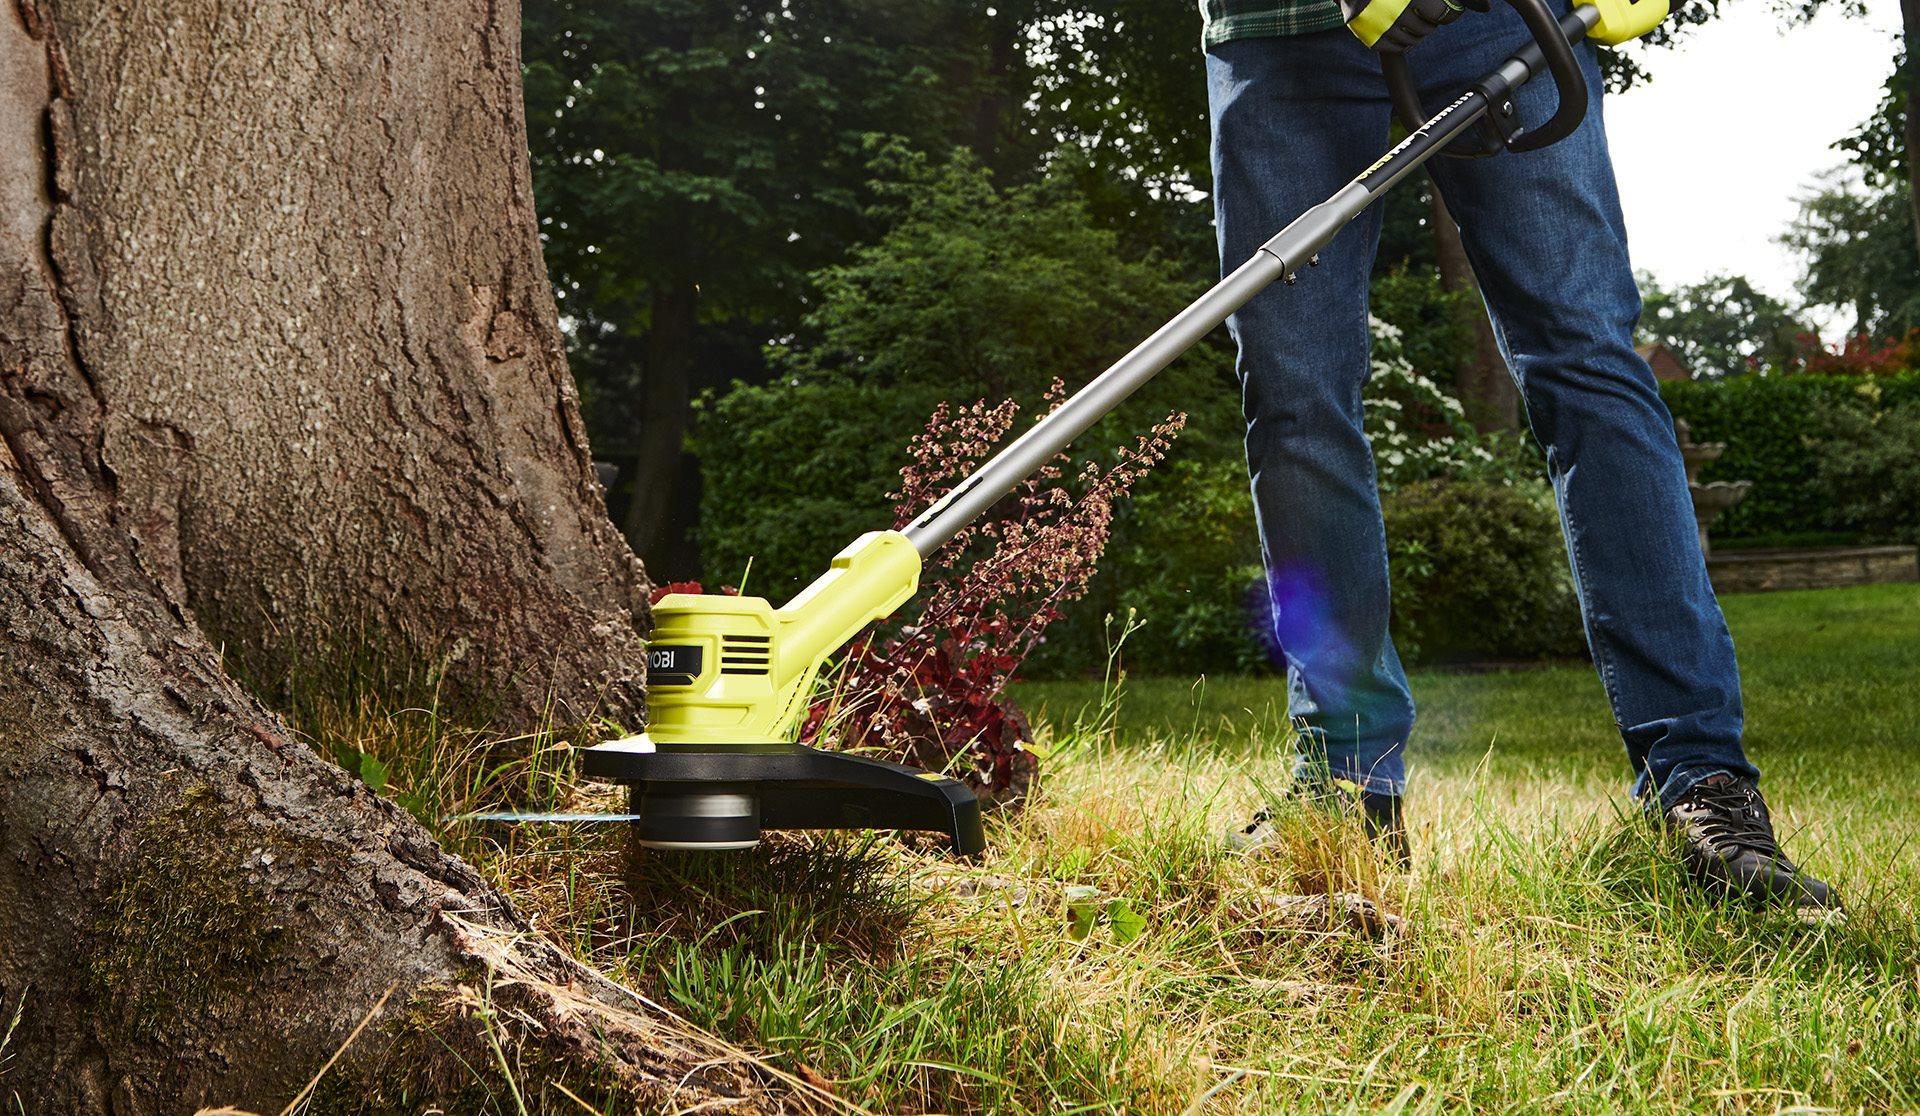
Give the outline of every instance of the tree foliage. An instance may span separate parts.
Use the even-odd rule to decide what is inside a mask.
[[[547,261],[561,309],[578,336],[576,372],[603,391],[594,398],[604,407],[632,394],[635,354],[609,341],[647,332],[661,290],[696,285],[700,322],[750,321],[759,341],[791,326],[805,307],[806,276],[875,231],[867,212],[866,136],[878,132],[903,135],[930,147],[954,141],[967,115],[979,76],[962,6],[893,0],[797,0],[774,6],[682,0],[538,0],[525,6],[525,78],[535,182]]]
[[[1807,306],[1832,309],[1851,315],[1850,332],[1874,337],[1901,336],[1920,325],[1920,249],[1916,248],[1908,183],[1896,179],[1877,186],[1841,171],[1828,176],[1819,190],[1803,200],[1800,213],[1781,241],[1802,256],[1806,270],[1801,293]]]
[[[566,314],[622,328],[645,328],[648,287],[688,273],[700,284],[705,317],[775,319],[788,316],[804,292],[806,272],[838,257],[869,233],[865,138],[874,133],[900,134],[928,146],[950,140],[968,101],[967,50],[948,43],[950,10],[898,0],[794,0],[777,6],[714,4],[691,0],[556,0],[528,5],[526,17],[528,101],[539,108],[530,121],[544,242]]]
[[[1638,341],[1667,345],[1698,378],[1713,378],[1787,367],[1797,358],[1801,338],[1812,329],[1782,301],[1758,290],[1743,276],[1718,274],[1670,289],[1662,287],[1652,275],[1643,272],[1638,276],[1644,307],[1638,330]]]
[[[1137,253],[1152,249],[1190,266],[1194,279],[1212,275],[1217,259],[1211,220],[1209,149],[1210,133],[1200,21],[1194,4],[1154,0],[1121,0],[1094,6],[1060,0],[1030,0],[1018,6],[1033,65],[1029,80],[1030,128],[1054,144],[1069,146],[1078,153],[1078,179],[1094,219],[1118,231],[1125,249]]]
[[[1119,356],[1197,292],[1175,266],[1155,255],[1131,259],[1118,249],[1116,234],[1096,224],[1066,171],[1029,185],[999,189],[979,162],[964,154],[937,162],[897,145],[878,154],[885,175],[878,207],[893,227],[876,244],[854,251],[850,262],[818,272],[819,302],[790,343],[769,352],[775,378],[764,386],[741,385],[705,406],[696,438],[707,480],[700,532],[710,580],[735,580],[751,558],[758,589],[776,597],[809,581],[849,538],[892,520],[887,494],[896,489],[909,438],[939,401],[1015,398],[1031,410],[1055,375],[1079,384]],[[1237,444],[1233,399],[1223,354],[1210,345],[1189,356],[1114,419],[1081,441],[1090,454],[1118,444],[1174,403],[1196,415],[1196,443]]]
[[[1867,120],[1834,145],[1848,156],[1848,161],[1862,171],[1871,186],[1887,186],[1905,176],[1908,154],[1905,150],[1904,134],[1911,81],[1907,55],[1904,49],[1896,55],[1893,71],[1883,87],[1881,100]]]
[[[1873,336],[1902,336],[1920,325],[1920,210],[1914,197],[1917,154],[1913,150],[1914,43],[1907,41],[1896,56],[1880,102],[1866,121],[1834,146],[1846,154],[1853,174],[1836,170],[1802,204],[1800,216],[1782,241],[1803,255],[1807,270],[1804,293],[1807,303],[1852,313],[1852,333]],[[1908,38],[1915,33],[1909,0]]]

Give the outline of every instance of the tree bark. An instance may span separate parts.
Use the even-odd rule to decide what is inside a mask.
[[[493,1041],[587,1096],[754,1112],[772,1107],[754,1073],[532,936],[508,902],[401,810],[316,757],[222,671],[222,655],[195,625],[196,610],[242,624],[255,606],[288,638],[333,633],[305,615],[360,616],[414,638],[439,621],[457,638],[494,637],[543,602],[562,614],[531,642],[559,658],[577,628],[602,623],[615,651],[632,641],[640,574],[575,507],[575,464],[586,462],[531,245],[516,109],[475,116],[485,97],[518,97],[510,12],[437,9],[441,37],[412,5],[394,11],[48,7],[0,0],[0,944],[0,1034],[17,1009],[21,1022],[0,1044],[0,1107],[33,1113],[138,1116],[224,1103],[277,1112],[387,995],[388,999],[329,1079],[351,1111],[400,1103],[383,1091],[399,1082],[419,1106],[486,1065]],[[466,128],[464,145],[413,118]],[[485,570],[531,584],[485,587]]]
[[[27,96],[8,123],[11,144],[40,142],[51,187],[45,253],[56,280],[73,351],[103,409],[100,455],[140,559],[261,684],[340,655],[409,656],[445,662],[454,699],[499,706],[509,721],[528,719],[551,693],[565,718],[600,712],[637,722],[645,703],[639,637],[647,622],[645,577],[599,503],[536,234],[520,89],[518,6],[469,0],[306,7],[204,0],[127,8],[94,0],[8,0],[46,61],[38,113]]]
[[[1457,226],[1437,188],[1430,185],[1431,210],[1436,258],[1443,291],[1467,291],[1473,296],[1459,312],[1470,321],[1475,340],[1474,353],[1455,367],[1456,389],[1469,418],[1480,432],[1517,430],[1519,425],[1518,392],[1500,351]]]

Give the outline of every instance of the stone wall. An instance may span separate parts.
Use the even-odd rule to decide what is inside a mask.
[[[1709,557],[1708,570],[1715,589],[1720,594],[1792,589],[1819,588],[1885,582],[1920,582],[1920,547],[1891,545],[1883,546],[1726,552]]]

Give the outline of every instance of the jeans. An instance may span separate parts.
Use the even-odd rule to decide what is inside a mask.
[[[1601,80],[1593,46],[1577,48],[1590,92],[1589,112],[1576,133],[1542,150],[1471,160],[1438,158],[1428,164],[1460,229],[1506,360],[1523,398],[1555,492],[1589,647],[1635,775],[1634,791],[1665,808],[1702,779],[1722,771],[1758,778],[1741,747],[1742,703],[1732,640],[1707,578],[1671,417],[1631,339],[1640,311],[1600,111]],[[1400,794],[1406,788],[1403,749],[1415,717],[1407,680],[1390,637],[1387,553],[1370,448],[1362,429],[1361,391],[1369,374],[1368,277],[1381,229],[1377,204],[1342,230],[1298,284],[1264,290],[1229,320],[1238,348],[1250,480],[1272,602],[1273,635],[1286,663],[1290,712],[1308,754],[1370,792]],[[1232,41],[1210,49],[1207,59],[1218,238],[1225,269],[1241,264],[1272,234],[1371,164],[1389,145],[1390,108],[1377,57],[1343,28],[1313,34]],[[1424,102],[1436,110],[1529,38],[1517,15],[1499,4],[1441,27],[1408,56]],[[1558,99],[1544,76],[1515,96],[1523,124],[1542,124]]]

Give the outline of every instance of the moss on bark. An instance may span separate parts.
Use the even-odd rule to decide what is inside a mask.
[[[271,964],[285,931],[273,923],[271,905],[266,896],[246,884],[242,858],[252,854],[209,787],[189,788],[179,805],[161,813],[138,830],[135,840],[138,854],[112,886],[85,965],[85,986],[106,1024],[124,1036],[145,1039],[160,1037],[181,1013],[209,1010],[226,1001],[244,995]]]

